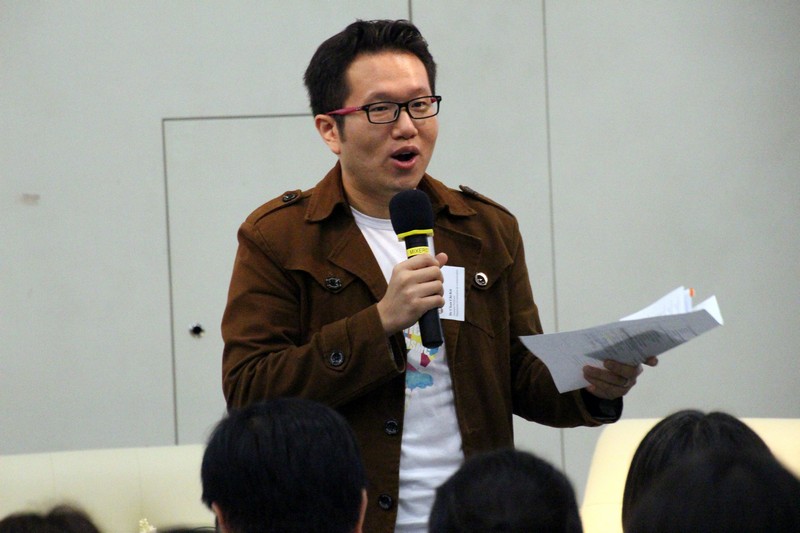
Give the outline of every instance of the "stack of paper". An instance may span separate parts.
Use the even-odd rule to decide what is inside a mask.
[[[715,295],[692,307],[693,290],[679,287],[640,311],[624,317],[622,321],[571,332],[526,336],[520,338],[526,347],[546,364],[560,393],[585,387],[589,384],[583,377],[583,368],[586,364],[602,368],[604,360],[609,359],[632,365],[641,364],[650,356],[655,356],[686,342],[722,324],[723,321]]]

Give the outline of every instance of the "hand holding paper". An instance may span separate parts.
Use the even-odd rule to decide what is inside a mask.
[[[644,309],[626,317],[622,321],[571,332],[526,336],[520,338],[524,345],[545,363],[552,375],[559,392],[565,392],[586,387],[588,383],[583,376],[583,367],[589,364],[602,369],[604,360],[610,359],[629,365],[642,364],[649,356],[655,356],[686,342],[724,323],[714,295],[696,306],[691,307],[691,289],[679,287]]]

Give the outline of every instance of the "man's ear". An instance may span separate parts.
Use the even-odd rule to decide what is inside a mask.
[[[328,115],[320,114],[315,116],[315,126],[323,140],[334,154],[339,155],[341,152],[341,135],[337,124],[334,118]]]
[[[227,524],[224,518],[224,513],[216,502],[212,502],[211,506],[213,511],[216,516],[217,526],[217,531],[220,533],[228,533],[229,531]]]
[[[360,510],[359,519],[356,526],[353,531],[353,533],[363,533],[363,526],[367,507],[368,499],[367,493],[366,489],[362,489],[362,498]]]

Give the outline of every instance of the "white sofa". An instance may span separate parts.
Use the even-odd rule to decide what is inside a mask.
[[[604,427],[597,443],[593,456],[583,500],[580,510],[585,533],[622,533],[621,516],[623,491],[628,470],[635,451],[644,436],[660,419],[652,418],[623,420]],[[800,478],[800,419],[743,418],[742,420],[761,436],[774,454],[789,470]]]
[[[0,456],[0,518],[19,511],[46,511],[58,504],[66,503],[75,505],[86,511],[98,527],[105,533],[139,533],[139,520],[146,518],[152,525],[161,529],[177,526],[214,526],[214,515],[201,503],[200,467],[205,446],[199,444],[172,446],[90,450]]]

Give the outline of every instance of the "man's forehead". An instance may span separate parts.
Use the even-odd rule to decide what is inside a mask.
[[[431,91],[427,71],[421,60],[415,55],[407,51],[385,50],[380,52],[358,54],[348,67],[345,76],[347,87],[348,98],[356,93],[357,97],[372,100],[394,100],[401,98],[428,95]],[[409,76],[409,61],[412,66],[411,70],[416,70],[415,76]],[[392,69],[396,69],[397,76],[392,76]]]

